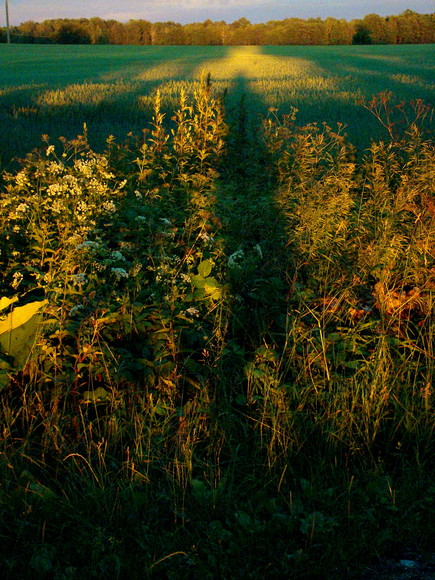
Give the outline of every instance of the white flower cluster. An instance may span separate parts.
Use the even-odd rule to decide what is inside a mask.
[[[227,264],[230,269],[241,269],[243,261],[244,261],[244,254],[243,250],[238,250],[229,256]]]
[[[102,206],[105,211],[109,213],[115,213],[117,208],[112,200],[107,200],[109,201],[105,201]]]
[[[85,249],[90,250],[97,250],[100,248],[100,244],[97,242],[89,240],[86,240],[78,245],[77,244],[76,250],[81,250]]]
[[[206,243],[213,244],[214,242],[214,237],[205,232],[201,232],[199,235],[199,238]]]
[[[74,165],[75,169],[83,176],[87,178],[93,177],[96,169],[99,171],[101,177],[108,179],[113,179],[115,176],[111,172],[107,171],[108,164],[108,160],[104,156],[93,153],[89,155],[86,159],[75,160]]]
[[[124,278],[128,278],[129,276],[128,272],[125,269],[121,268],[111,268],[111,273],[114,274],[115,278],[118,280],[120,280]]]
[[[87,278],[85,274],[83,273],[79,273],[71,276],[71,281],[73,285],[80,285],[80,286],[86,283],[87,282]]]
[[[256,244],[254,248],[259,258],[263,258],[263,253],[260,245],[258,244]]]
[[[160,265],[156,268],[148,267],[148,269],[156,271],[156,282],[161,282],[166,280],[172,283],[178,274],[177,267],[180,263],[181,259],[176,256],[165,256]]]
[[[85,307],[81,304],[76,304],[78,305],[73,306],[70,311],[70,316],[73,316],[80,313],[84,308]]]
[[[116,261],[125,261],[126,259],[121,252],[117,251],[112,251],[110,255],[111,260]]]

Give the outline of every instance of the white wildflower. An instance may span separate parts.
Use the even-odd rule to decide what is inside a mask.
[[[199,316],[199,312],[197,308],[193,307],[189,307],[185,312],[187,314],[198,317]]]
[[[117,251],[112,251],[110,256],[111,260],[116,261],[125,261],[126,259],[121,252]]]
[[[71,276],[71,281],[73,285],[82,285],[86,283],[87,282],[87,278],[85,274],[83,273],[79,273]]]
[[[228,267],[231,269],[241,269],[241,263],[243,262],[244,258],[244,254],[243,250],[238,250],[228,257]]]
[[[106,270],[107,266],[106,265],[99,262],[95,262],[94,261],[93,266],[96,272],[97,271],[102,272]]]
[[[95,165],[90,160],[86,160],[80,159],[79,160],[75,160],[74,165],[77,170],[84,176],[89,178],[92,177],[93,170],[92,165]]]
[[[121,268],[111,268],[112,275],[113,273],[118,281],[119,280],[123,278],[128,278],[129,276],[128,272],[125,269]]]
[[[56,214],[60,214],[64,208],[64,207],[61,201],[59,200],[54,200],[51,205],[51,209],[52,213]]]
[[[260,258],[264,257],[263,256],[262,250],[259,244],[256,244],[254,248]]]
[[[169,219],[165,218],[160,218],[160,221],[165,225],[172,225],[171,221]]]
[[[64,169],[64,165],[63,164],[56,161],[52,161],[48,164],[47,168],[47,172],[54,175],[58,175],[62,173]],[[44,177],[44,175],[46,174],[37,172],[36,175],[40,177]]]
[[[89,240],[87,240],[76,246],[76,250],[88,249],[91,250],[96,250],[100,248],[100,244],[97,242]]]
[[[116,207],[112,200],[110,200],[103,203],[103,209],[107,212],[112,213],[116,212]]]
[[[57,182],[59,183],[51,184],[47,189],[47,195],[51,197],[62,196],[66,193],[68,188],[68,184],[67,183]]]
[[[73,306],[70,311],[70,316],[74,316],[75,314],[79,313],[83,310],[84,306],[82,304],[78,304],[74,306]]]
[[[89,208],[87,203],[85,201],[81,200],[77,203],[76,210],[76,215],[78,220],[86,220],[87,218],[87,213],[89,212]]]
[[[201,232],[199,236],[200,239],[207,243],[211,243],[211,245],[214,241],[214,238],[207,233],[205,232]]]

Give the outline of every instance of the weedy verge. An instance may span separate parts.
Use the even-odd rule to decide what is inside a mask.
[[[160,92],[155,93],[152,122],[142,136],[119,143],[111,137],[103,154],[92,151],[86,134],[54,146],[47,136],[43,150],[28,155],[18,172],[7,174],[1,196],[0,355],[1,454],[0,521],[4,577],[79,578],[87,577],[248,578],[357,578],[374,554],[393,554],[405,547],[425,551],[434,540],[433,431],[435,240],[433,204],[434,150],[415,117],[398,138],[373,143],[360,160],[340,129],[314,124],[298,126],[296,111],[284,118],[272,111],[257,134],[250,132],[243,102],[236,123],[226,114],[224,100],[215,94],[210,78],[203,76],[191,98],[182,92],[170,126],[166,125]],[[377,101],[368,106],[378,116]]]

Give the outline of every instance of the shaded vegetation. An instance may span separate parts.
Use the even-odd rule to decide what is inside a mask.
[[[361,159],[338,126],[299,123],[296,109],[284,117],[274,110],[252,131],[243,99],[230,115],[207,77],[201,78],[191,96],[182,91],[168,127],[164,121],[162,93],[154,93],[152,121],[141,137],[120,141],[110,137],[102,154],[90,149],[86,127],[81,137],[54,145],[47,136],[43,148],[28,155],[18,170],[5,174],[0,201],[1,363],[0,529],[3,578],[217,578],[358,578],[373,558],[413,548],[423,554],[433,546],[435,528],[433,500],[435,222],[433,184],[435,157],[430,136],[431,109],[420,101],[396,106],[387,92],[363,103],[361,114],[373,115],[385,128],[388,139],[374,141]]]

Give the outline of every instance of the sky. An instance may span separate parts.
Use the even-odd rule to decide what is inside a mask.
[[[351,20],[374,12],[382,16],[397,14],[409,9],[422,13],[431,13],[435,11],[435,0],[267,0],[8,0],[9,8],[9,17],[11,25],[17,25],[27,20],[40,21],[52,18],[84,18],[99,17],[103,19],[113,19],[123,22],[133,19],[143,19],[151,21],[172,21],[181,23],[202,22],[207,19],[219,21],[224,20],[229,23],[243,17],[255,23],[294,17],[304,18],[317,17],[325,18],[329,16]],[[5,24],[5,12],[6,0],[0,0],[0,26]]]

